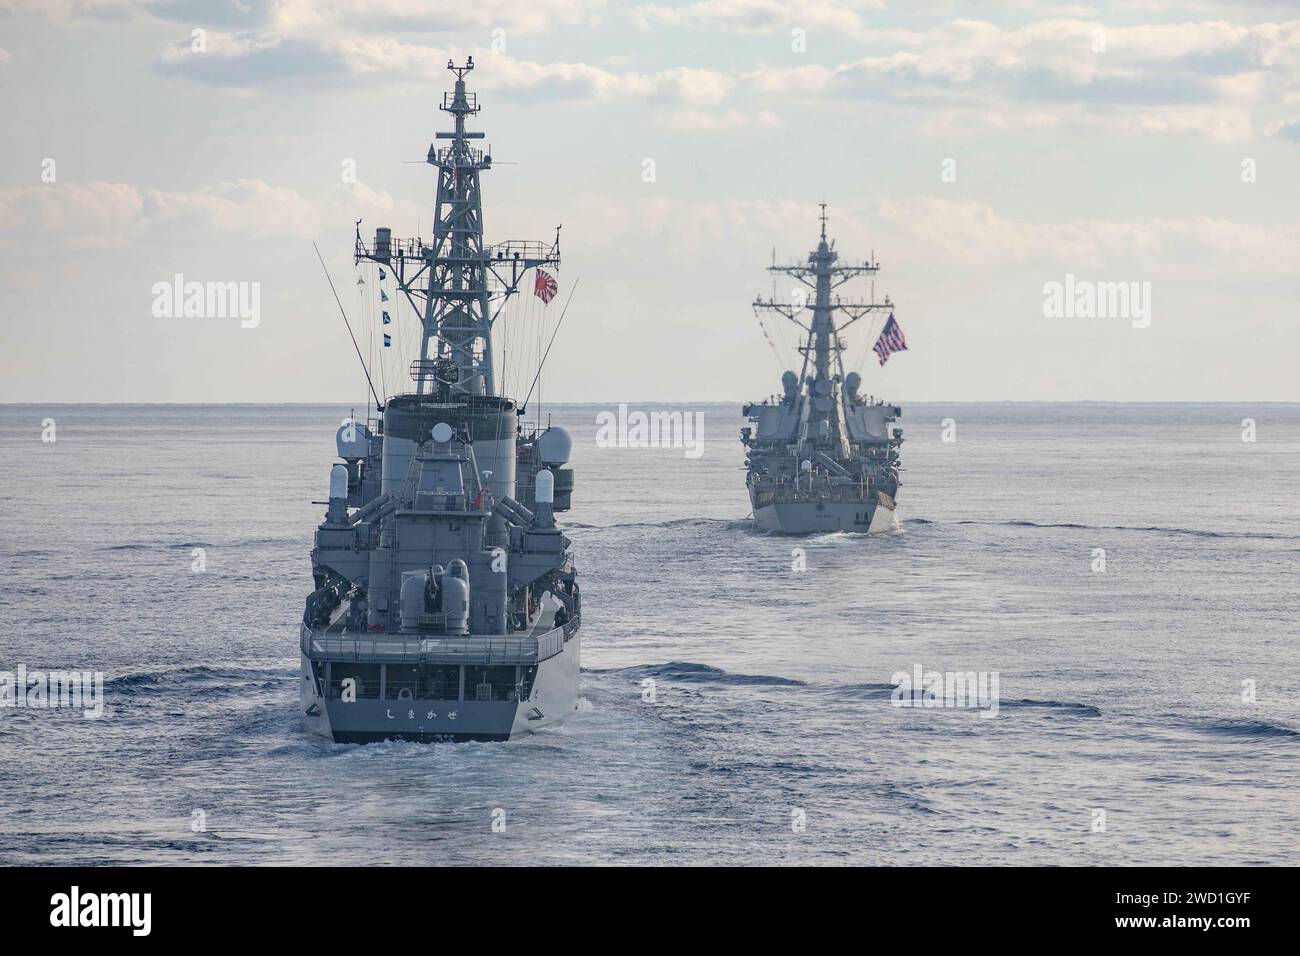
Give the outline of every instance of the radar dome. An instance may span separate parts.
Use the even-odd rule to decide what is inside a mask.
[[[359,459],[367,456],[369,448],[369,432],[365,425],[348,418],[343,420],[336,433],[336,446],[339,457],[346,459]]]
[[[566,430],[557,426],[551,426],[538,437],[539,458],[544,464],[553,465],[562,465],[569,461],[572,448],[572,438]]]
[[[432,429],[431,436],[434,442],[440,444],[445,444],[451,441],[454,432],[450,424],[443,422],[438,422]]]

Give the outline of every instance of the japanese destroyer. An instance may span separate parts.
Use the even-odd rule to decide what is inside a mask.
[[[895,504],[899,483],[902,429],[893,425],[902,413],[898,407],[862,393],[862,377],[857,371],[845,372],[843,330],[874,313],[888,313],[874,348],[882,367],[891,353],[907,348],[888,296],[882,301],[848,302],[832,292],[852,279],[876,274],[879,263],[841,264],[832,242],[827,241],[825,204],[822,205],[820,242],[804,264],[769,267],[771,273],[791,276],[813,293],[811,297],[799,286],[788,304],[760,297],[754,301],[755,313],[774,312],[798,326],[807,335],[799,350],[803,357],[801,373],[788,370],[782,376],[782,395],[743,408],[750,425],[741,428],[741,440],[746,450],[747,484],[756,530],[793,534],[828,532],[886,532],[896,527]]]
[[[493,325],[527,273],[535,269],[535,290],[546,303],[555,291],[554,278],[540,268],[559,266],[559,231],[553,244],[523,240],[484,245],[479,174],[491,168],[493,158],[471,144],[486,134],[466,130],[466,119],[480,111],[476,95],[465,90],[472,57],[463,66],[447,63],[457,79],[439,107],[454,119],[454,132],[439,132],[426,160],[439,171],[432,241],[394,239],[386,227],[364,242],[357,224],[354,261],[394,284],[420,319],[419,353],[409,367],[414,390],[381,399],[365,371],[377,411],[364,422],[346,419],[335,434],[339,461],[330,469],[327,507],[311,553],[315,588],[307,599],[300,633],[301,711],[306,728],[340,742],[510,739],[558,722],[575,710],[579,691],[580,596],[569,539],[556,525],[555,514],[569,509],[573,480],[570,438],[563,429],[524,425],[525,407],[497,392],[493,361]]]

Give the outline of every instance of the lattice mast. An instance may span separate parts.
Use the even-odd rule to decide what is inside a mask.
[[[554,243],[512,240],[487,247],[484,243],[480,173],[492,167],[492,157],[470,143],[485,138],[485,132],[466,130],[466,119],[480,112],[476,94],[466,91],[465,76],[475,68],[471,56],[462,67],[449,60],[446,68],[457,76],[453,91],[444,94],[440,109],[454,117],[454,131],[436,132],[436,139],[447,145],[430,144],[426,161],[438,169],[432,246],[420,240],[392,240],[388,229],[377,229],[374,246],[365,245],[358,230],[355,257],[391,266],[397,285],[421,319],[420,351],[410,367],[418,395],[433,392],[436,380],[452,379],[455,392],[496,395],[492,339],[492,328],[508,298],[517,292],[519,281],[528,270],[544,265],[559,267],[559,228]]]
[[[833,419],[835,408],[835,384],[844,380],[843,355],[846,346],[839,335],[849,326],[873,312],[889,310],[893,307],[887,295],[881,303],[871,302],[847,302],[832,294],[835,289],[854,278],[874,274],[880,269],[877,261],[869,260],[860,264],[839,265],[833,242],[828,242],[826,204],[821,202],[821,232],[818,247],[808,256],[807,264],[768,267],[769,272],[792,276],[813,292],[811,304],[793,294],[788,304],[758,297],[753,304],[756,314],[765,311],[779,314],[803,330],[808,336],[799,350],[805,358],[800,376],[800,387],[808,390],[812,397],[811,417],[814,422]],[[811,305],[812,315],[810,324],[801,318]],[[836,321],[836,313],[847,315],[847,321]],[[811,378],[808,373],[810,360],[813,366]]]

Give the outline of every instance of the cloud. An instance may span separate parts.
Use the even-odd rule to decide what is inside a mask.
[[[164,75],[255,93],[284,86],[366,85],[392,90],[444,82],[446,59],[474,55],[486,68],[474,76],[476,89],[505,91],[523,101],[600,103],[639,100],[659,109],[659,125],[704,131],[765,124],[786,110],[804,109],[809,100],[885,104],[910,111],[931,131],[982,128],[1068,128],[1142,135],[1193,135],[1219,141],[1241,140],[1278,126],[1277,106],[1300,98],[1300,21],[1239,24],[1226,19],[1121,25],[1055,16],[1015,26],[975,19],[927,20],[926,28],[877,27],[879,0],[706,0],[678,5],[640,4],[627,15],[640,28],[677,27],[751,33],[801,26],[859,46],[861,55],[827,63],[793,52],[766,65],[725,69],[626,69],[565,60],[517,59],[509,53],[511,34],[599,24],[606,11],[606,0],[540,0],[523,8],[503,0],[432,8],[399,0],[259,0],[213,5],[191,0],[52,0],[59,15],[133,15],[179,23],[209,23],[206,52],[193,52],[188,35],[161,53],[154,66]],[[1004,8],[1032,17],[1054,8],[1035,2],[1006,2]],[[7,0],[14,9],[40,9],[32,0]],[[1125,5],[1127,18],[1149,5]]]
[[[1102,271],[1132,278],[1169,278],[1202,279],[1208,267],[1223,275],[1291,278],[1300,255],[1300,225],[1246,223],[1205,216],[1135,220],[1076,219],[1059,222],[1041,222],[1005,215],[988,203],[920,195],[878,200],[863,205],[842,205],[831,207],[831,232],[840,248],[861,256],[869,248],[889,249],[890,267],[942,263],[943,271],[962,269],[984,274],[991,268],[1054,273],[1060,271]],[[703,251],[744,236],[787,237],[777,256],[798,256],[815,241],[816,210],[807,203],[782,200],[691,202],[658,196],[629,202],[588,194],[577,202],[575,220],[600,223],[606,241],[671,239],[672,253],[688,261]]]
[[[1291,120],[1275,124],[1269,131],[1269,136],[1291,142],[1300,142],[1300,120]]]
[[[255,30],[280,39],[326,34],[398,32],[405,33],[442,33],[500,29],[510,33],[530,33],[597,22],[607,0],[534,0],[523,7],[509,0],[477,0],[468,4],[414,3],[407,0],[214,0],[0,0],[0,13],[36,14],[58,19],[146,17],[178,23],[231,30]]]
[[[0,190],[0,231],[35,241],[61,239],[81,248],[111,246],[123,241],[140,219],[144,201],[140,193],[134,186],[120,183],[92,182],[84,184],[50,184]]]
[[[39,15],[58,20],[83,19],[123,19],[142,12],[145,4],[136,0],[0,0],[0,16]]]
[[[1175,102],[1229,95],[1257,95],[1271,76],[1288,88],[1300,87],[1300,22],[1243,27],[1220,22],[1111,27],[1095,21],[1051,20],[1009,30],[985,21],[955,20],[927,31],[869,30],[856,37],[864,44],[882,51],[832,67],[805,66],[752,72],[751,76],[766,92],[777,92],[789,81],[797,93],[852,95],[868,91],[901,99],[927,93],[951,97],[990,92],[1016,92],[1022,99]]]
[[[751,70],[740,77],[740,87],[770,98],[875,101],[940,112],[968,123],[1001,125],[1024,115],[1024,126],[1075,125],[1145,133],[1190,132],[1220,140],[1246,138],[1275,105],[1300,92],[1300,22],[1246,26],[1215,22],[1109,27],[1094,21],[1050,20],[1011,30],[984,21],[957,20],[926,30],[864,30],[856,39],[879,52],[831,66],[812,64]]]
[[[295,190],[273,186],[259,180],[240,180],[193,192],[185,193],[150,190],[145,193],[143,216],[152,227],[178,226],[187,231],[211,230],[260,238],[283,234],[307,237],[315,235],[319,227],[318,207]]]
[[[687,131],[727,131],[748,128],[774,128],[781,125],[781,120],[775,113],[765,110],[760,110],[753,112],[730,109],[709,111],[690,109],[684,109],[663,113],[659,119],[660,125],[670,128]]]
[[[156,63],[157,70],[164,75],[180,76],[217,86],[256,87],[274,80],[296,80],[345,75],[349,71],[340,51],[323,49],[318,45],[303,41],[258,34],[231,34],[209,30],[204,39],[204,49],[196,52],[188,39],[164,51]]]
[[[79,248],[113,248],[139,241],[196,239],[205,242],[214,232],[247,240],[281,236],[308,239],[364,213],[366,217],[393,213],[397,205],[386,192],[376,191],[360,183],[336,186],[322,195],[307,197],[295,190],[256,180],[237,180],[186,192],[146,189],[123,183],[53,184],[0,190],[0,236],[11,250],[20,244],[34,249],[47,242]],[[402,210],[414,218],[414,210]]]
[[[425,89],[431,83],[444,84],[448,78],[445,65],[450,58],[462,63],[471,54],[484,69],[474,75],[476,90],[507,90],[519,100],[602,102],[626,97],[667,105],[690,103],[698,107],[721,103],[733,93],[737,81],[724,73],[680,67],[652,73],[616,72],[583,63],[539,63],[481,51],[429,46],[381,36],[346,36],[322,40],[283,39],[268,34],[208,32],[205,52],[194,52],[188,39],[166,50],[155,65],[163,73],[214,85],[258,90],[269,83],[327,79],[371,82],[378,85],[407,84]]]
[[[412,3],[407,0],[283,0],[273,5],[270,27],[278,32],[296,36],[311,31],[377,32],[381,31],[438,33],[501,30],[507,42],[511,33],[532,33],[595,22],[606,0],[536,0],[522,5],[510,0],[476,0],[472,3]]]
[[[475,55],[486,68],[475,79],[483,90],[505,90],[524,100],[594,102],[636,99],[676,111],[659,118],[661,124],[697,130],[736,128],[759,116],[772,117],[781,106],[826,99],[881,103],[945,114],[932,128],[957,125],[1098,128],[1138,134],[1193,134],[1217,140],[1246,139],[1257,125],[1268,125],[1267,109],[1300,91],[1300,22],[1238,25],[1220,21],[1108,27],[1098,21],[1054,19],[1009,29],[987,21],[953,20],[925,30],[867,29],[858,24],[839,30],[871,52],[836,64],[806,63],[733,71],[679,67],[652,72],[618,71],[579,62],[536,62],[483,51],[425,44],[387,35],[309,27],[319,15],[332,25],[341,14],[336,7],[322,12],[290,6],[276,9],[278,32],[208,33],[208,53],[192,53],[187,40],[162,54],[158,69],[208,84],[256,89],[278,82],[334,80],[389,85],[421,85],[442,80],[446,59]],[[641,7],[636,15],[644,22],[729,22],[759,25],[784,12],[762,0],[733,0],[671,8]],[[577,17],[578,5],[564,8]]]
[[[1004,217],[986,203],[911,196],[901,200],[881,200],[869,213],[868,219],[879,223],[911,249],[926,250],[940,259],[974,268],[1004,264],[1077,270],[1119,270],[1134,278],[1202,278],[1208,267],[1220,274],[1289,276],[1300,256],[1300,226],[1289,224],[1254,224],[1201,216],[1177,219],[1121,220],[1078,220],[1050,223]]]
[[[844,0],[836,5],[822,0],[704,0],[682,6],[642,5],[635,7],[631,15],[634,24],[644,31],[660,26],[726,29],[749,33],[767,32],[786,27],[843,32],[856,32],[864,28],[861,10],[881,10],[885,5],[884,0]]]

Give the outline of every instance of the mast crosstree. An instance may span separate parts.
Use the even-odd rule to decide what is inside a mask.
[[[427,246],[422,239],[394,240],[388,228],[377,228],[373,244],[363,242],[358,224],[354,260],[368,260],[391,268],[397,287],[421,319],[420,351],[410,367],[417,394],[431,393],[439,382],[462,394],[496,395],[491,328],[527,271],[542,266],[560,266],[559,227],[554,242],[512,240],[489,246],[484,243],[480,174],[492,168],[492,155],[470,144],[485,137],[485,132],[466,130],[466,120],[480,111],[476,94],[467,91],[465,78],[475,67],[470,56],[462,67],[449,60],[447,67],[456,77],[453,91],[444,94],[440,109],[453,117],[454,130],[436,133],[436,142],[429,147],[426,162],[438,169],[432,244]]]
[[[752,305],[756,313],[773,312],[789,320],[807,334],[806,342],[797,349],[805,357],[799,381],[808,384],[812,391],[811,418],[816,424],[826,420],[836,431],[834,385],[845,377],[842,354],[846,347],[840,336],[845,329],[871,313],[890,310],[894,307],[887,295],[882,302],[845,301],[831,293],[846,282],[862,276],[875,275],[880,266],[874,259],[858,264],[840,264],[833,241],[828,242],[826,203],[822,202],[820,216],[821,230],[819,244],[804,264],[769,266],[768,272],[792,276],[813,292],[811,306],[801,291],[796,289],[789,304],[757,297]],[[804,322],[801,317],[811,307],[811,322]],[[809,361],[814,365],[811,381],[809,375]],[[837,312],[848,318],[837,322]]]
[[[873,289],[868,301],[843,300],[835,290],[855,278],[873,276],[880,268],[873,255],[861,263],[841,263],[827,232],[826,203],[821,204],[819,243],[803,264],[777,265],[774,257],[769,272],[793,277],[806,288],[793,288],[789,303],[759,297],[752,303],[756,314],[773,311],[804,330],[802,372],[784,371],[781,396],[743,407],[743,412],[751,424],[741,428],[741,440],[746,450],[747,483],[756,529],[794,534],[847,531],[877,533],[895,528],[895,502],[900,482],[902,430],[893,426],[902,410],[861,393],[862,377],[856,370],[845,371],[843,330],[875,312],[890,312],[875,348],[883,364],[889,353],[907,348],[893,317],[893,304],[888,296],[877,303]]]

